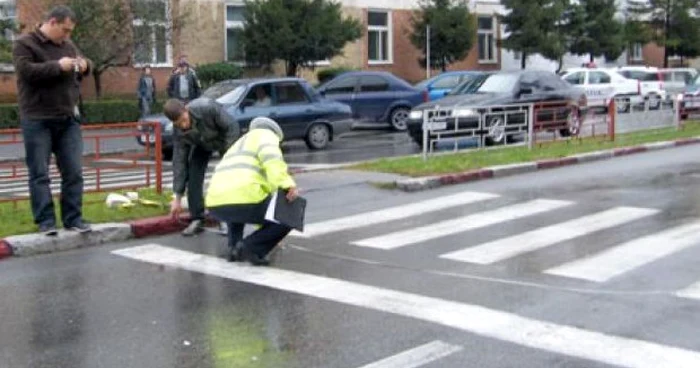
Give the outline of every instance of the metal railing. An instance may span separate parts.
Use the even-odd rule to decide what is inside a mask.
[[[517,145],[526,145],[531,149],[545,144],[563,140],[574,142],[593,139],[614,141],[617,134],[669,127],[681,128],[681,118],[692,113],[700,113],[700,98],[692,100],[692,105],[684,105],[678,100],[665,100],[657,106],[652,106],[640,96],[622,96],[591,108],[582,109],[568,101],[551,101],[523,104],[514,104],[491,106],[464,106],[458,105],[425,110],[423,114],[422,135],[422,150],[424,159],[437,150],[448,151],[456,151],[467,149],[499,148]]]
[[[83,163],[84,190],[86,193],[151,187],[161,194],[163,189],[163,174],[161,125],[157,122],[126,123],[86,125],[81,127],[83,135]],[[27,200],[29,196],[28,183],[29,174],[24,159],[24,145],[20,129],[2,129],[0,136],[0,202]],[[58,195],[60,190],[60,174],[52,158],[49,168],[52,194]],[[153,127],[146,132],[137,131],[137,125]],[[140,139],[153,142],[142,146],[136,143]]]

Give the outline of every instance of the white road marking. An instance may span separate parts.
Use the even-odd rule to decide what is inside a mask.
[[[352,242],[355,245],[380,249],[392,249],[433,239],[463,232],[546,212],[564,207],[573,204],[573,202],[553,200],[540,199],[482,212],[425,226],[392,233],[384,235]]]
[[[490,264],[529,252],[541,249],[560,242],[572,239],[605,229],[610,228],[645,217],[655,214],[659,211],[652,209],[628,207],[617,207],[612,209],[534,230],[461,250],[442,255],[441,258],[480,264]]]
[[[603,282],[629,271],[699,243],[700,239],[700,221],[673,228],[651,235],[629,241],[594,255],[549,269],[543,272],[549,274],[599,282]]]
[[[441,341],[434,341],[415,348],[411,349],[381,360],[361,367],[359,368],[416,368],[440,359],[462,350],[463,346],[451,345]]]
[[[475,334],[532,348],[623,367],[648,368],[671,367],[676,368],[700,368],[700,353],[676,347],[625,337],[606,334],[575,327],[547,322],[471,304],[462,303],[366,285],[326,277],[279,269],[232,264],[216,257],[189,252],[153,244],[114,250],[112,254],[157,265],[163,265],[214,276],[369,309],[386,312],[442,325]]]
[[[498,197],[496,194],[472,192],[463,192],[457,194],[430,199],[410,204],[393,207],[325,221],[306,225],[303,233],[295,231],[291,234],[295,236],[307,238],[339,231],[360,227],[373,225],[423,214],[429,212],[486,200]]]

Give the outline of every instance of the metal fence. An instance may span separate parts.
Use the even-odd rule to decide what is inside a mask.
[[[680,100],[668,100],[656,107],[649,105],[648,101],[631,97],[621,97],[615,100],[606,101],[602,104],[593,108],[581,109],[567,101],[552,101],[533,103],[490,106],[457,106],[443,107],[427,110],[423,114],[422,150],[424,159],[436,151],[455,151],[467,149],[501,148],[517,145],[527,145],[530,149],[561,140],[574,141],[595,139],[613,141],[618,134],[669,127],[680,127],[682,119],[691,114],[700,114],[700,99],[695,99],[691,105],[683,105]]]
[[[85,125],[81,127],[83,135],[83,172],[85,192],[100,192],[124,189],[134,189],[152,187],[160,194],[163,190],[161,125],[155,121],[154,122]],[[0,202],[27,200],[29,196],[28,187],[28,172],[24,159],[24,143],[19,129],[0,129]],[[60,192],[60,174],[52,158],[49,168],[52,193],[57,196]],[[136,130],[139,125],[152,127],[151,133]],[[136,143],[138,139],[153,142],[144,146]]]

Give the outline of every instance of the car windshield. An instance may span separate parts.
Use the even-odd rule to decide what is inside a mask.
[[[458,85],[449,92],[448,95],[458,95],[474,93],[481,85],[486,79],[488,75],[471,75],[469,76],[464,76],[465,80]]]
[[[518,80],[518,75],[514,74],[494,74],[488,76],[473,93],[511,93],[514,89],[517,84]]]
[[[700,75],[696,77],[692,84],[692,85],[696,86],[700,86]]]
[[[208,98],[215,99],[218,103],[225,104],[231,104],[237,102],[245,91],[245,86],[241,83],[220,83],[212,86],[203,92],[202,96]]]

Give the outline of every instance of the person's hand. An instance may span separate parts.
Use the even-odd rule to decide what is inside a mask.
[[[177,197],[172,200],[171,204],[170,215],[173,219],[177,219],[182,211],[181,198]]]
[[[58,60],[58,62],[61,70],[65,72],[71,71],[74,70],[74,66],[76,61],[77,60],[69,57],[64,57]]]
[[[298,196],[299,195],[298,190],[296,187],[290,187],[287,191],[286,197],[289,202],[294,201]]]
[[[88,66],[87,60],[81,57],[78,57],[76,60],[78,64],[80,72],[83,73],[87,70]]]

